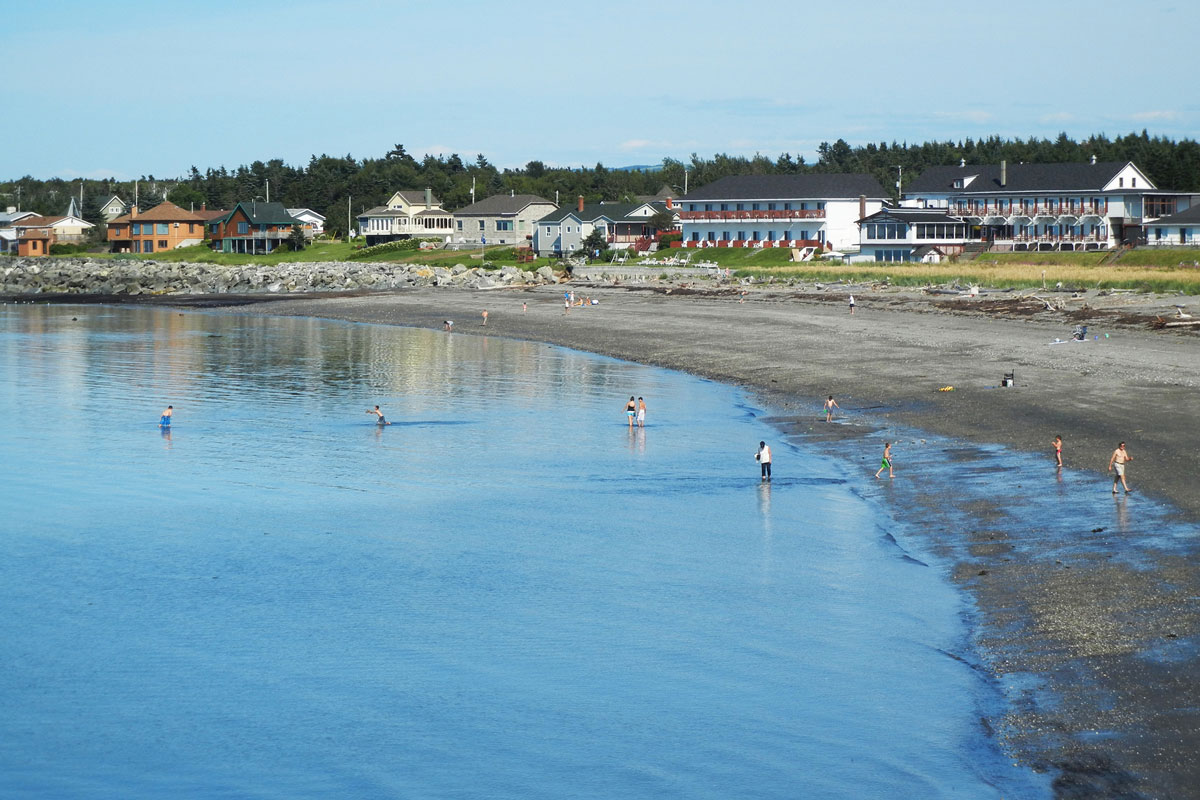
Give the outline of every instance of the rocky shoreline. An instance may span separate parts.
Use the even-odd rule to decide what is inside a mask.
[[[544,266],[533,272],[508,266],[493,270],[459,264],[449,268],[412,263],[370,262],[284,262],[268,265],[229,265],[132,259],[97,259],[85,258],[14,258],[0,263],[0,294],[13,295],[43,294],[136,296],[184,294],[313,293],[390,290],[423,287],[455,287],[476,290],[516,286],[552,284],[559,280],[553,270]]]

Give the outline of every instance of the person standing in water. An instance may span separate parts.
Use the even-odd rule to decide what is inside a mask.
[[[1063,440],[1061,435],[1057,435],[1052,443],[1055,449],[1055,454],[1056,464],[1059,469],[1063,466],[1062,451]]]
[[[634,425],[637,408],[635,397],[631,396],[625,407],[625,411],[627,415],[629,428],[632,429]]]
[[[833,408],[840,408],[831,394],[824,404],[824,408],[826,415],[826,421],[831,423],[833,414]]]
[[[755,455],[755,459],[760,463],[761,477],[761,481],[765,481],[769,482],[771,479],[771,468],[772,460],[771,451],[764,441],[760,441],[759,448]]]
[[[488,312],[485,308],[482,312],[482,326],[486,327],[488,318]]]
[[[163,428],[169,428],[172,422],[173,410],[173,406],[168,405],[161,415],[160,418],[159,426]]]
[[[890,442],[885,442],[885,446],[880,469],[875,473],[875,478],[878,478],[881,472],[886,468],[889,472],[889,478],[893,478],[894,474],[891,457]]]
[[[637,400],[637,410],[636,417],[638,428],[644,428],[646,412],[646,406],[643,398],[639,396]]]
[[[373,409],[368,409],[365,413],[377,415],[377,424],[382,426],[391,424],[385,418],[378,405],[375,405]]]
[[[1112,487],[1112,493],[1117,495],[1117,483],[1120,482],[1124,489],[1127,495],[1130,491],[1125,479],[1125,465],[1133,460],[1131,456],[1127,453],[1124,442],[1120,442],[1118,446],[1110,458],[1108,466],[1109,471],[1114,471],[1114,475]]]

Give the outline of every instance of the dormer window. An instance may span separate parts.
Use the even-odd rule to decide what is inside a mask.
[[[964,188],[964,183],[963,179],[959,178],[954,180],[953,184],[953,188],[960,189]]]

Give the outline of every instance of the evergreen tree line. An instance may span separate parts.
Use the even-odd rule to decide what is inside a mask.
[[[313,156],[306,166],[291,166],[278,159],[259,161],[230,170],[224,167],[192,170],[178,179],[161,179],[148,174],[137,181],[138,205],[145,210],[167,198],[182,207],[232,208],[236,202],[270,198],[291,207],[310,207],[327,217],[326,228],[339,235],[346,231],[348,217],[385,202],[394,191],[431,189],[448,211],[470,204],[473,184],[476,200],[500,193],[532,194],[570,204],[581,194],[587,202],[632,201],[636,195],[653,195],[665,184],[682,196],[685,185],[692,190],[725,176],[743,174],[870,173],[892,194],[902,166],[905,184],[928,166],[966,163],[1050,163],[1083,162],[1094,156],[1100,161],[1134,161],[1161,190],[1200,191],[1200,144],[1191,139],[1175,140],[1142,132],[1112,139],[1099,134],[1078,142],[1061,133],[1056,139],[1006,139],[995,137],[915,144],[893,142],[852,146],[843,140],[821,143],[815,164],[786,152],[775,159],[760,155],[749,157],[718,154],[706,159],[693,154],[688,162],[666,157],[657,169],[612,170],[599,163],[593,168],[556,168],[535,160],[518,169],[497,169],[482,153],[470,162],[457,155],[413,157],[399,143],[381,158]],[[28,177],[0,183],[0,206],[16,205],[43,214],[63,214],[72,196],[78,199],[82,181]],[[84,179],[82,185],[84,218],[98,224],[100,205],[115,193],[128,203],[134,199],[134,181]]]

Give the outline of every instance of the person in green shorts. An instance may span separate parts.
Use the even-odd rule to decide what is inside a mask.
[[[885,446],[880,469],[876,473],[874,478],[878,478],[881,472],[886,468],[889,472],[889,478],[894,478],[894,473],[891,458],[890,442],[885,442]]]

